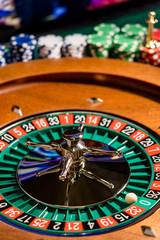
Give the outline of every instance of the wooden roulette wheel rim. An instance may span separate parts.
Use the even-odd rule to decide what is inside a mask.
[[[159,123],[160,113],[159,108],[160,94],[160,82],[159,80],[160,72],[159,68],[137,63],[131,63],[118,60],[106,59],[101,59],[85,58],[83,59],[37,60],[32,62],[13,64],[7,66],[0,69],[0,99],[1,103],[0,108],[1,116],[0,121],[0,125],[3,126],[12,122],[21,119],[18,115],[11,111],[12,106],[17,105],[21,108],[24,117],[43,112],[67,110],[85,110],[111,113],[137,122],[145,126],[159,135]],[[147,218],[131,226],[121,230],[94,237],[96,239],[104,238],[105,239],[130,239],[136,236],[139,239],[147,239],[148,237],[142,234],[141,226],[150,226],[155,230],[157,238],[160,236],[160,231],[158,227],[158,222],[160,215],[158,210]],[[24,234],[26,239],[30,239],[41,238],[41,235],[35,235],[34,233],[26,232],[5,224],[1,221],[0,226],[2,239],[21,239]],[[92,97],[100,98],[104,101],[93,105],[85,100]],[[43,236],[45,240],[52,238],[49,236]],[[83,240],[91,237],[84,236]]]

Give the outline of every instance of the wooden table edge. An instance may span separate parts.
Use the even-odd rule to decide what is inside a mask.
[[[109,59],[87,58],[80,59],[70,58],[63,58],[59,59],[46,59],[40,60],[42,59],[32,61],[25,63],[18,63],[10,64],[0,68],[0,84],[20,79],[21,78],[31,77],[44,74],[44,75],[48,74],[59,73],[77,73],[75,72],[84,73],[105,74],[115,76],[119,76],[127,78],[131,78],[142,82],[144,81],[148,83],[153,82],[151,83],[157,86],[160,86],[160,68],[152,66],[145,64],[134,62],[133,63],[125,61],[114,59]]]

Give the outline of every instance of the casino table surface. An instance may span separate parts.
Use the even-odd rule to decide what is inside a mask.
[[[131,63],[124,61],[112,59],[100,59],[86,58],[82,59],[66,58],[56,60],[52,59],[36,60],[26,63],[21,63],[11,64],[0,69],[0,108],[1,116],[0,118],[1,150],[5,160],[1,166],[0,173],[2,178],[4,177],[8,179],[8,183],[3,178],[0,186],[0,217],[2,221],[0,223],[0,239],[13,240],[19,240],[23,238],[26,240],[42,240],[61,239],[65,237],[68,239],[76,239],[78,234],[80,239],[124,239],[129,240],[134,238],[138,240],[143,239],[150,239],[151,237],[143,234],[142,227],[145,226],[152,228],[155,234],[153,239],[157,240],[160,239],[160,232],[159,223],[160,217],[158,197],[159,197],[159,181],[155,182],[153,178],[158,176],[159,147],[156,143],[159,143],[160,126],[159,122],[160,116],[159,106],[160,98],[160,82],[159,80],[160,72],[159,68],[139,63]],[[132,211],[128,207],[124,201],[124,195],[118,196],[114,196],[113,201],[110,206],[113,212],[116,213],[115,207],[119,198],[120,202],[120,209],[124,209],[123,213],[118,211],[114,216],[108,218],[114,220],[114,224],[118,224],[118,227],[112,226],[108,231],[104,222],[103,218],[107,218],[105,211],[105,201],[99,204],[96,201],[92,209],[88,206],[67,210],[67,206],[54,206],[57,208],[54,221],[46,220],[49,209],[55,207],[49,205],[45,207],[38,201],[26,211],[28,202],[35,201],[27,192],[22,193],[20,188],[20,182],[19,178],[9,180],[10,172],[15,175],[17,171],[17,160],[19,161],[27,150],[22,139],[28,136],[33,140],[35,136],[41,143],[44,138],[48,139],[49,134],[46,126],[56,129],[54,125],[53,119],[45,121],[52,116],[59,117],[61,123],[58,127],[62,133],[66,127],[63,120],[71,116],[78,117],[86,114],[86,128],[88,132],[84,132],[85,138],[101,141],[103,133],[107,131],[111,132],[113,136],[117,135],[117,137],[112,138],[111,143],[116,142],[117,138],[134,143],[136,148],[135,153],[137,157],[139,148],[148,159],[149,163],[143,167],[139,162],[137,166],[131,159],[131,178],[129,181],[129,186],[133,180],[133,188],[139,196],[139,201],[142,203],[138,206],[134,205]],[[62,224],[55,221],[60,218],[63,211],[67,211],[68,217],[64,221],[65,227],[62,231],[54,233],[51,229],[38,224],[37,221],[49,221],[53,229],[55,224]],[[35,207],[36,209],[32,216],[28,215],[33,221],[26,222],[29,225],[22,224],[24,216],[21,218],[16,217],[22,214],[30,214]],[[87,212],[89,208],[95,214],[96,208],[100,209],[93,221],[86,220],[91,218],[91,216],[87,218]],[[23,113],[23,118],[11,110],[14,104],[19,106]],[[96,220],[100,226],[96,229],[89,231],[85,224],[95,224]],[[87,98],[101,98],[104,102],[92,103],[86,102]],[[139,131],[142,136],[142,142],[139,138],[134,141],[133,133]],[[35,131],[27,133],[25,125],[29,123]],[[139,171],[144,178],[140,176],[140,180],[132,179],[132,174],[136,177]],[[113,120],[113,122],[105,128],[103,122],[108,121],[105,117],[110,118],[109,123]],[[66,226],[72,226],[75,232],[70,233]],[[99,126],[95,120],[94,116],[102,121]],[[74,228],[71,224],[80,224],[81,228]],[[152,181],[148,187],[144,187],[146,183],[146,181]],[[125,224],[121,223],[124,217],[127,218]],[[121,128],[117,125],[117,121],[124,126]],[[123,215],[129,211],[131,215]],[[77,127],[77,124],[72,123],[73,127]],[[143,190],[144,198],[140,197]],[[151,152],[156,151],[155,157]],[[146,204],[152,205],[148,209]],[[43,118],[40,119],[41,113],[43,113]],[[19,134],[24,136],[19,139]],[[146,213],[138,216],[143,211]],[[148,170],[150,164],[152,170]],[[3,184],[9,184],[8,188]],[[89,119],[94,120],[91,124]],[[94,129],[93,134],[89,133]],[[41,205],[39,210],[37,205]],[[154,174],[153,167],[156,169]],[[134,149],[134,146],[128,149]],[[6,207],[9,202],[9,208]],[[57,135],[53,135],[55,139]],[[152,146],[156,146],[155,150]],[[130,155],[134,151],[130,151]],[[12,159],[14,163],[12,167]],[[76,231],[80,231],[79,235]]]

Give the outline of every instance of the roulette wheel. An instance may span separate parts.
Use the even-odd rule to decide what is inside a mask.
[[[97,59],[85,58],[83,59],[36,60],[32,62],[12,64],[0,69],[0,127],[0,226],[1,232],[0,239],[39,239],[58,239],[65,236],[67,239],[79,237],[85,239],[93,238],[116,239],[148,239],[149,237],[143,234],[141,227],[151,227],[155,232],[155,240],[160,236],[158,222],[160,215],[158,210],[160,197],[160,155],[159,120],[160,116],[159,105],[160,98],[159,93],[160,87],[159,76],[160,70],[156,67],[110,59]]]

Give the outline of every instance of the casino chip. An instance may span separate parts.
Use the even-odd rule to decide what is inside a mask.
[[[38,58],[52,58],[56,59],[60,58],[62,54],[61,53],[63,42],[63,38],[61,36],[57,36],[52,34],[48,35],[47,35],[39,37],[38,42]]]
[[[6,57],[5,56],[6,50],[5,46],[1,45],[0,46],[0,66],[5,66],[6,64]]]
[[[136,60],[139,56],[139,41],[135,39],[133,39],[128,36],[122,35],[124,34],[118,34],[120,35],[115,35],[113,39],[113,46],[112,50],[111,55],[113,58],[117,58],[128,61],[132,62]]]
[[[87,36],[82,34],[76,33],[75,34],[66,36],[64,39],[63,47],[62,48],[63,55],[66,57],[72,57],[81,58],[85,56],[85,53],[87,42],[86,43]]]
[[[112,38],[108,36],[95,34],[90,34],[92,35],[88,35],[87,39],[88,47],[90,54],[92,57],[107,58],[109,57],[109,52],[112,46],[113,40],[112,42]]]
[[[124,35],[129,36],[137,39],[141,39],[143,41],[144,38],[146,33],[147,33],[147,28],[143,26],[140,24],[127,24],[123,26],[121,30],[123,34],[126,34]]]
[[[160,29],[154,29],[153,32],[153,39],[157,41],[158,42],[160,42]]]
[[[140,45],[142,46],[139,46],[140,54],[139,62],[140,60],[140,62],[150,64],[155,66],[159,66],[160,64],[160,46],[154,49],[149,49],[144,46]]]
[[[97,24],[94,28],[94,31],[96,31],[98,35],[104,35],[111,36],[111,37],[119,33],[120,32],[120,28],[115,24],[111,23],[102,23],[98,25]]]
[[[34,59],[34,56],[36,48],[37,43],[36,39],[34,35],[30,35],[21,33],[21,34],[11,37],[11,41],[10,42],[11,48],[12,62],[27,62]]]

